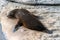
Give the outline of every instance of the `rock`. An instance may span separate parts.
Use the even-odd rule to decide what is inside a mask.
[[[1,19],[2,29],[3,33],[4,33],[7,40],[60,40],[60,30],[58,25],[57,24],[57,23],[60,24],[60,20],[58,19],[60,16],[59,17],[60,13],[60,10],[58,6],[54,7],[53,5],[53,7],[49,6],[34,6],[24,5],[15,3],[11,3],[11,2],[7,4],[2,10],[0,14]],[[14,9],[21,9],[19,8],[24,8],[28,10],[35,15],[39,16],[40,18],[40,16],[44,19],[39,19],[47,28],[53,31],[53,33],[52,34],[42,33],[44,32],[39,32],[31,30],[28,29],[23,27],[24,26],[20,27],[20,29],[14,33],[13,30],[15,26],[18,21],[18,19],[14,19],[14,20],[8,18],[7,16],[10,11]],[[58,7],[59,10],[57,10]],[[58,37],[58,35],[59,35],[59,36]]]
[[[46,4],[59,4],[60,2],[60,0],[6,0],[9,1],[19,2],[23,3],[22,2],[30,4],[40,3],[39,4],[41,3]]]

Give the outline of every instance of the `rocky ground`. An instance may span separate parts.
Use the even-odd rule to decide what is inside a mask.
[[[3,32],[7,40],[60,40],[60,24],[59,26],[60,22],[60,6],[34,6],[24,5],[16,3],[8,2],[6,1],[6,4],[5,1],[6,0],[0,1],[4,4],[1,4],[0,8],[1,6],[0,10],[1,8],[0,13],[0,15],[2,27],[2,29],[1,35],[3,37],[4,37],[2,34],[2,33]],[[13,29],[16,24],[18,20],[17,19],[13,20],[12,20],[8,18],[7,19],[7,14],[12,10],[17,8],[20,9],[20,8],[24,8],[28,10],[35,15],[41,17],[39,20],[49,29],[52,30],[53,33],[52,34],[42,33],[44,32],[39,32],[27,29],[28,28],[21,27],[18,31],[14,33],[13,30]],[[1,39],[1,36],[0,39],[2,40],[6,40],[4,38]]]

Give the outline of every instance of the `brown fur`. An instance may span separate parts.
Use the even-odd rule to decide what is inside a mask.
[[[15,27],[16,31],[19,27],[19,26],[23,26],[29,29],[39,31],[46,32],[50,31],[38,20],[37,20],[35,15],[31,14],[28,10],[24,9],[15,9],[11,11],[10,12],[8,16],[8,17],[14,19],[12,18],[16,18],[19,19],[18,23]]]

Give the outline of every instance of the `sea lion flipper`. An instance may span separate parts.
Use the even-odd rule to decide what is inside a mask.
[[[23,25],[21,21],[18,21],[18,22],[13,31],[15,32],[16,31]]]

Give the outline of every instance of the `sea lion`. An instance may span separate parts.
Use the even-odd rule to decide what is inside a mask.
[[[17,31],[20,26],[23,26],[29,29],[39,31],[49,33],[51,31],[49,30],[37,19],[36,20],[36,16],[32,14],[30,14],[32,13],[25,9],[15,9],[11,11],[10,12],[7,17],[13,19],[17,19],[15,18],[19,19],[19,20],[15,27],[15,31]]]

